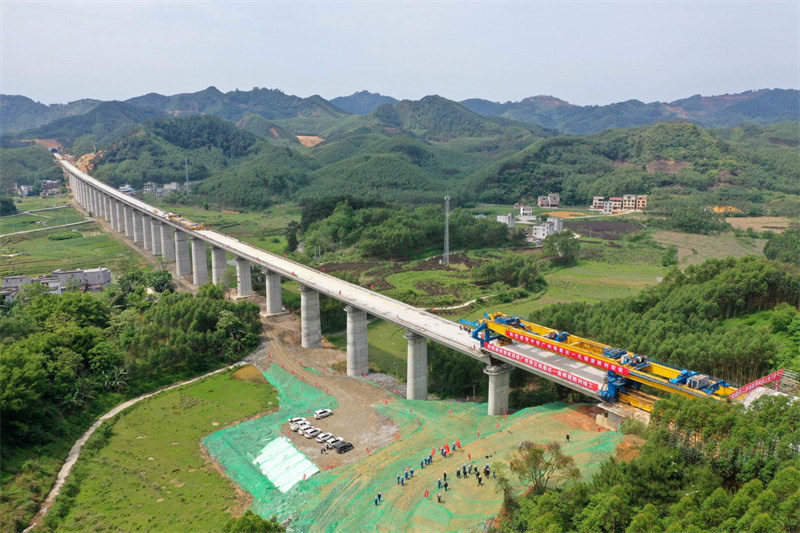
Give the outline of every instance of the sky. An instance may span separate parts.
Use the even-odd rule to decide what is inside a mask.
[[[366,89],[400,98],[416,99],[434,93],[456,100],[471,98],[511,101],[546,93],[576,104],[604,104],[631,99],[670,101],[695,94],[714,95],[763,88],[798,88],[800,84],[800,2],[599,2],[100,2],[45,2],[0,0],[0,93],[21,94],[45,103],[61,103],[83,98],[124,99],[150,92],[169,94],[198,91],[212,85],[223,91],[267,87],[302,96],[319,94],[328,99]]]

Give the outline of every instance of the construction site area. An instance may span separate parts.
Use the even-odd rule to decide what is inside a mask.
[[[279,411],[216,431],[203,439],[202,445],[232,481],[250,496],[250,509],[265,517],[275,516],[292,530],[307,531],[352,530],[367,524],[378,530],[409,529],[444,531],[478,530],[500,513],[503,495],[494,476],[495,465],[504,465],[522,442],[560,442],[564,451],[574,459],[583,476],[590,476],[603,460],[618,453],[629,453],[632,443],[620,433],[597,428],[595,406],[557,403],[525,409],[504,417],[488,416],[486,405],[472,402],[408,400],[402,397],[404,387],[390,377],[373,373],[355,379],[333,371],[333,365],[344,360],[344,353],[331,348],[301,349],[296,316],[289,315],[270,317],[265,326],[266,344],[249,365],[238,370],[233,377],[250,381],[266,380],[278,389]],[[320,443],[290,430],[287,422],[290,417],[308,417],[316,426],[353,444],[353,449],[342,454],[322,450]],[[483,474],[480,485],[475,475],[457,476],[455,472],[471,465]],[[333,410],[333,416],[314,421],[312,412],[325,408]]]

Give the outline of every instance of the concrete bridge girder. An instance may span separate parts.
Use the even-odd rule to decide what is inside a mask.
[[[238,295],[246,297],[252,295],[251,268],[253,264],[266,270],[266,284],[267,314],[282,312],[280,285],[282,277],[299,281],[303,289],[301,296],[301,324],[303,346],[316,346],[321,337],[319,310],[319,294],[325,294],[347,304],[347,374],[353,376],[361,376],[369,371],[367,312],[407,329],[408,351],[408,398],[427,398],[427,339],[437,342],[489,364],[485,371],[489,380],[489,414],[503,414],[508,408],[509,364],[558,382],[564,381],[514,358],[489,356],[478,343],[469,338],[452,322],[382,295],[348,283],[211,230],[189,230],[166,218],[167,213],[140,200],[123,194],[80,171],[57,154],[57,160],[67,174],[76,200],[95,216],[103,216],[122,233],[167,259],[176,261],[176,272],[180,278],[192,274],[196,283],[208,280],[208,267],[204,248],[207,243],[211,248],[211,279],[217,283],[223,280],[227,266],[226,255],[230,253],[235,259]],[[561,370],[562,364],[551,360],[550,365]],[[147,217],[148,231],[145,237],[143,217]],[[562,366],[575,370],[574,361]],[[565,384],[592,396],[572,383]]]

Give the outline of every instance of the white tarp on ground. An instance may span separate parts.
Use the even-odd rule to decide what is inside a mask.
[[[306,457],[303,453],[296,449],[286,437],[280,437],[273,440],[262,449],[257,457],[253,460],[253,464],[282,492],[287,492],[298,482],[309,477],[319,471],[318,467]]]

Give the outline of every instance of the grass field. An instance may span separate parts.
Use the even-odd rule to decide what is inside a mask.
[[[200,207],[170,204],[152,199],[148,199],[152,204],[169,211],[181,214],[190,220],[208,225],[213,229],[269,251],[276,253],[282,253],[286,245],[284,230],[289,222],[300,220],[300,210],[296,205],[281,204],[273,206],[262,212],[245,212],[241,213],[207,210]]]
[[[710,258],[716,258],[729,256],[736,257],[753,254],[760,255],[766,243],[766,239],[758,239],[747,237],[738,237],[730,233],[726,233],[719,235],[702,235],[665,231],[658,231],[653,234],[653,240],[664,246],[676,246],[678,250],[678,258],[680,266],[700,263]]]
[[[75,233],[79,237],[62,240],[51,240],[47,236],[57,233],[71,231],[71,228],[36,233],[0,239],[0,275],[35,275],[48,273],[57,268],[68,269],[81,268],[108,267],[113,270],[122,258],[127,258],[143,264],[143,259],[126,245],[100,230],[99,226],[93,223],[76,227]]]
[[[69,202],[69,195],[64,194],[60,194],[44,198],[33,196],[21,198],[13,198],[19,212],[23,211],[38,209],[63,205],[67,205]]]
[[[98,434],[90,440],[91,451],[79,460],[67,486],[74,484],[80,488],[66,489],[64,495],[76,490],[72,503],[62,495],[51,512],[53,519],[63,513],[57,528],[69,531],[105,530],[198,531],[221,531],[234,511],[241,513],[246,502],[237,500],[234,486],[212,467],[201,450],[200,438],[245,418],[277,409],[277,392],[272,386],[231,379],[231,373],[223,373],[178,389],[168,391],[143,401],[120,414],[104,435]]]
[[[83,215],[70,206],[64,208],[38,212],[24,215],[4,217],[0,218],[0,236],[10,233],[40,229],[77,222],[84,220]]]

